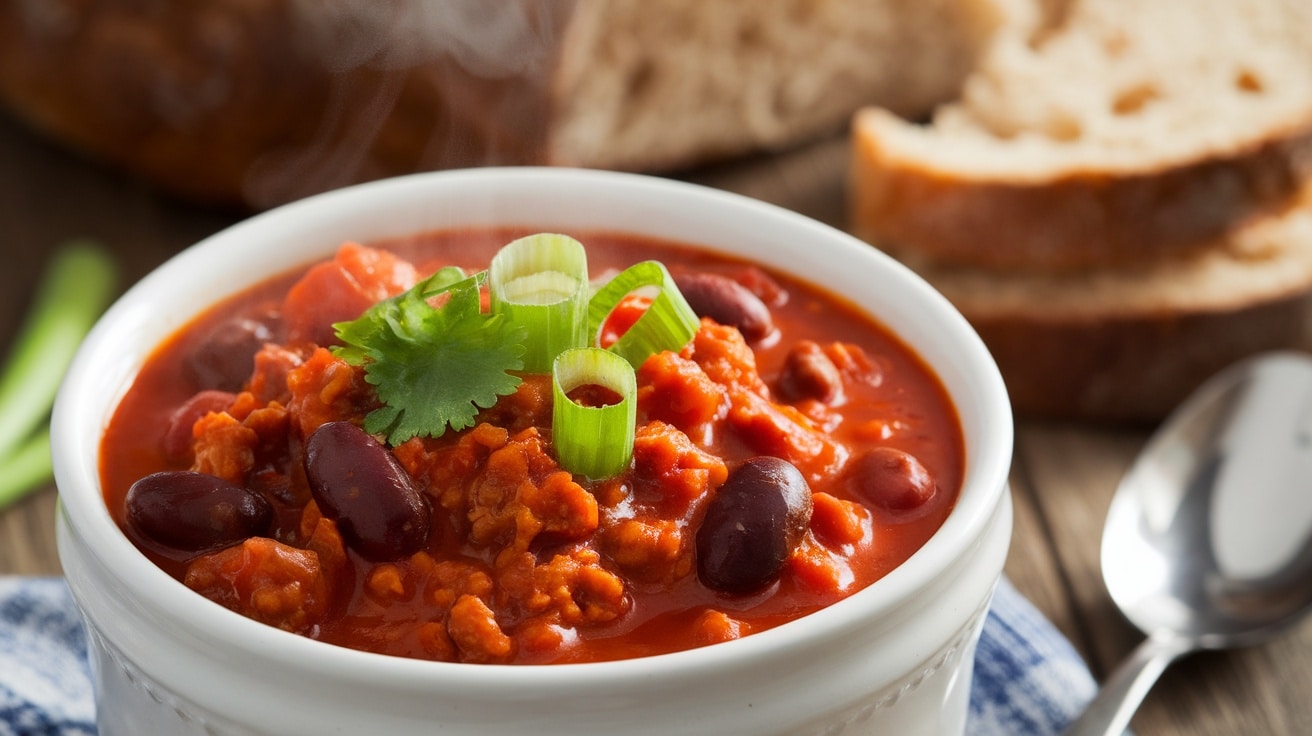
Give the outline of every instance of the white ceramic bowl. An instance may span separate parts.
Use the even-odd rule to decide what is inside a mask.
[[[191,733],[355,734],[719,734],[959,734],[963,731],[975,643],[1009,543],[1012,510],[1006,484],[1013,434],[1009,404],[996,367],[975,333],[949,304],[916,276],[876,250],[832,228],[782,209],[719,191],[643,176],[559,169],[478,169],[391,179],[322,195],[255,217],[182,252],[131,289],[100,321],[71,367],[57,402],[53,427],[55,466],[61,501],[57,532],[62,563],[91,635],[101,735]],[[557,230],[603,229],[627,231],[697,244],[796,273],[850,299],[903,337],[939,374],[960,414],[966,441],[965,483],[958,504],[940,531],[907,562],[865,590],[808,617],[736,641],[657,657],[594,664],[505,666],[436,663],[388,657],[330,646],[256,623],[206,600],[156,568],[118,531],[103,502],[97,473],[101,432],[148,352],[205,306],[268,275],[327,256],[345,239],[366,241],[457,225],[520,225]]]

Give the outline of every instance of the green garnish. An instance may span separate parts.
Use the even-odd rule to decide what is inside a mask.
[[[77,241],[63,246],[55,255],[37,290],[37,296],[27,317],[20,329],[0,380],[0,494],[0,508],[12,503],[49,480],[52,471],[49,450],[48,416],[61,380],[79,345],[110,299],[116,279],[116,269],[108,254],[93,242]]]
[[[632,293],[648,289],[656,289],[651,304],[643,314],[609,349],[623,357],[636,369],[651,355],[665,350],[680,351],[695,334],[699,324],[698,317],[688,304],[664,265],[657,261],[645,261],[630,266],[601,287],[590,301],[588,313],[590,334],[595,340],[609,316],[625,297]]]
[[[49,482],[52,474],[51,447],[49,430],[42,429],[10,453],[0,465],[0,509],[20,499],[29,492]]]
[[[344,345],[333,349],[335,354],[350,363],[364,366],[366,381],[372,384],[384,405],[365,416],[364,430],[383,435],[394,446],[416,436],[440,437],[449,428],[455,432],[472,426],[479,409],[494,406],[498,396],[514,393],[522,379],[508,372],[522,369],[524,329],[499,315],[482,313],[480,291],[486,273],[465,277],[459,269],[445,267],[398,296],[377,303],[356,320],[333,325]],[[446,300],[437,307],[430,300],[440,296]]]
[[[549,372],[555,359],[564,349],[584,346],[587,340],[588,272],[586,253],[582,244],[573,238],[564,235],[541,233],[518,239],[501,248],[490,263],[488,281],[492,311],[526,328],[524,370],[533,373]]]
[[[636,410],[634,369],[656,351],[682,349],[695,333],[699,322],[662,263],[648,260],[627,268],[588,299],[587,254],[579,241],[564,235],[536,234],[508,243],[494,257],[488,271],[470,276],[455,268],[443,268],[404,293],[375,304],[358,319],[333,325],[342,344],[333,353],[354,365],[362,365],[383,406],[370,412],[363,421],[366,432],[384,435],[393,447],[415,436],[437,437],[473,426],[479,410],[492,407],[501,396],[515,392],[522,380],[510,371],[552,372],[557,395],[553,418],[553,433],[562,466],[592,478],[609,477],[628,464],[632,451]],[[626,295],[644,289],[656,290],[651,306],[609,350],[584,346],[596,338],[602,324]],[[624,397],[617,404],[600,407],[581,406],[564,395],[580,385],[600,385]],[[480,297],[483,284],[487,283],[491,313],[482,312]]]
[[[571,472],[596,480],[608,478],[623,472],[629,465],[632,457],[636,428],[636,379],[633,367],[618,354],[600,348],[584,347],[564,351],[557,357],[553,369],[553,423],[552,438],[559,464]],[[585,406],[569,398],[570,392],[584,386],[599,386],[616,394],[619,401],[603,406]]]

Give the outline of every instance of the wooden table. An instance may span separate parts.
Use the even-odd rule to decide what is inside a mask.
[[[1100,679],[1142,638],[1115,610],[1102,585],[1097,560],[1100,534],[1107,504],[1119,478],[1148,435],[1143,431],[1020,421],[1011,481],[1016,503],[1015,533],[1006,571],[1016,585],[1069,637]],[[125,284],[138,278],[180,249],[240,218],[240,214],[204,210],[167,199],[135,181],[82,160],[39,139],[0,116],[0,235],[4,256],[0,268],[0,345],[8,345],[52,245],[74,236],[93,236],[117,252]],[[1312,734],[1312,622],[1275,643],[1241,652],[1200,654],[1184,660],[1167,672],[1133,722],[1139,735]],[[692,172],[686,178],[772,201],[842,228],[845,218],[846,141],[836,138],[798,151]],[[0,574],[58,574],[60,569],[53,537],[55,491],[52,486],[0,514]]]

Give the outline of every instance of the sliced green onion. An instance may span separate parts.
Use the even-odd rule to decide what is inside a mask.
[[[682,349],[695,334],[699,323],[698,317],[688,304],[664,265],[654,260],[637,263],[624,270],[599,289],[590,301],[588,311],[588,334],[594,342],[611,313],[628,294],[654,286],[658,291],[646,312],[608,349],[621,356],[637,369],[653,354],[666,350],[677,351]]]
[[[27,489],[35,487],[49,477],[48,432],[45,424],[60,382],[76,350],[112,295],[116,279],[116,268],[107,253],[95,243],[76,241],[63,246],[55,255],[37,290],[37,296],[16,338],[0,380],[0,474],[15,476],[5,487],[0,506],[15,500]]]
[[[525,341],[524,368],[527,372],[544,373],[550,370],[556,357],[564,350],[587,345],[588,275],[586,253],[581,243],[565,235],[541,233],[518,239],[504,246],[492,260],[487,274],[493,314],[503,314],[510,323],[527,327],[527,337]]]
[[[43,428],[6,457],[0,465],[0,510],[21,499],[31,491],[49,482],[52,474],[51,444],[48,428]]]
[[[595,480],[613,477],[629,467],[632,456],[636,428],[636,379],[633,367],[619,355],[599,348],[585,347],[566,350],[556,358],[553,369],[553,440],[560,465],[571,472]],[[596,407],[580,405],[568,396],[578,387],[596,385],[612,391],[621,398],[617,403]]]

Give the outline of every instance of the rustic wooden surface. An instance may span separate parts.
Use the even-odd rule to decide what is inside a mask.
[[[1103,517],[1117,481],[1147,437],[1146,431],[1023,421],[1018,424],[1012,479],[1016,508],[1015,533],[1006,571],[1016,585],[1069,637],[1100,679],[1143,638],[1115,610],[1102,585],[1097,558]],[[41,140],[0,115],[0,346],[8,345],[52,246],[70,237],[91,236],[105,243],[117,254],[125,284],[135,280],[175,252],[238,219],[239,213],[210,211],[172,201],[140,183],[83,160]],[[1175,665],[1152,692],[1132,725],[1140,735],[1312,734],[1312,630],[1311,623],[1270,644],[1240,652],[1197,654]],[[843,227],[847,145],[837,138],[802,150],[693,172],[684,177],[773,202]],[[52,486],[0,514],[0,574],[53,575],[60,571],[53,535],[56,492]]]

